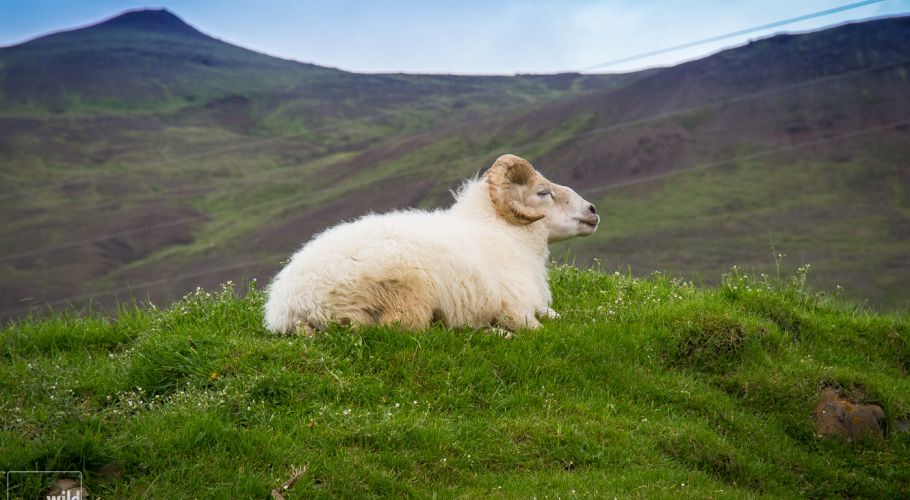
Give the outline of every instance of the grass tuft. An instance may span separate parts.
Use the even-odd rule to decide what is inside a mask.
[[[735,319],[728,313],[695,312],[684,318],[679,319],[674,326],[674,337],[671,355],[672,360],[680,365],[696,367],[702,369],[728,369],[732,364],[742,360],[742,351],[747,347],[747,342],[764,333],[760,327],[750,327]]]

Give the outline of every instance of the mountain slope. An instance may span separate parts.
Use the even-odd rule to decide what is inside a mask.
[[[540,92],[549,86],[566,87],[576,81],[596,86],[605,78],[573,75],[518,78],[391,75],[363,75],[267,56],[220,41],[198,31],[167,10],[141,10],[128,12],[93,26],[44,36],[19,45],[0,49],[0,109],[46,109],[56,113],[87,108],[94,110],[130,108],[134,111],[148,109],[167,109],[237,95],[263,100],[263,105],[301,105],[294,100],[316,99],[335,107],[353,110],[340,101],[348,100],[373,110],[398,101],[411,102],[420,97],[475,92],[489,86],[520,87],[519,82],[531,93]]]
[[[841,284],[849,296],[889,307],[905,307],[910,288],[907,261],[910,208],[907,189],[910,106],[907,77],[909,17],[899,17],[843,26],[813,33],[777,36],[674,67],[628,75],[484,77],[360,75],[268,58],[232,48],[250,59],[266,58],[294,83],[277,90],[267,85],[219,90],[216,79],[198,81],[208,100],[190,103],[189,90],[169,91],[174,100],[132,105],[124,109],[104,102],[64,106],[58,111],[17,105],[0,110],[0,172],[5,190],[0,199],[6,222],[2,230],[0,302],[11,315],[29,308],[23,298],[60,305],[73,296],[77,304],[91,296],[105,304],[134,295],[166,302],[193,288],[246,277],[269,278],[287,255],[314,233],[344,218],[399,207],[448,205],[449,190],[506,151],[530,158],[548,177],[576,188],[603,209],[605,223],[593,237],[554,246],[553,255],[631,267],[638,274],[660,269],[711,282],[733,264],[767,273],[776,272],[771,246],[782,252],[785,271],[804,263],[813,264],[812,282],[827,290]],[[171,28],[156,34],[200,54],[218,54],[221,41]],[[175,58],[173,74],[204,74],[212,69],[196,61],[183,70],[181,50],[157,52]],[[217,68],[223,75],[244,74],[243,61]],[[116,70],[124,81],[133,80],[132,68]],[[122,42],[121,46],[143,42],[145,34]]]
[[[632,266],[633,271],[645,273],[658,269],[712,282],[733,264],[764,273],[776,273],[775,253],[786,254],[781,264],[786,272],[806,263],[813,265],[812,282],[825,289],[845,288],[849,296],[881,306],[906,308],[910,278],[906,255],[910,252],[907,181],[910,172],[904,159],[910,154],[910,94],[907,81],[909,17],[844,26],[819,33],[776,37],[651,74],[622,87],[584,94],[532,110],[471,125],[423,146],[409,147],[391,160],[381,152],[363,154],[363,167],[377,160],[394,164],[414,175],[380,185],[386,189],[403,182],[429,206],[448,203],[446,190],[503,151],[516,151],[529,157],[553,179],[575,187],[603,209],[604,223],[595,236],[554,246],[554,256],[560,260],[567,251],[581,263],[598,258],[610,266]],[[317,203],[310,213],[305,206],[285,221],[270,222],[236,243],[242,253],[274,240],[293,249],[294,239],[318,229],[319,212],[335,207],[347,218],[377,206],[394,207],[395,202],[364,198],[359,190],[326,206]],[[427,158],[447,158],[445,170],[452,172],[430,186],[420,177]]]
[[[175,106],[174,100],[188,103],[219,95],[260,89],[275,90],[307,77],[340,73],[335,70],[281,60],[229,45],[196,31],[169,12],[164,10],[131,12],[91,27],[45,36],[17,46],[0,49],[1,84],[4,108],[38,107],[58,111],[81,105],[100,103],[112,106]]]
[[[355,156],[367,146],[455,122],[474,120],[630,78],[574,75],[495,77],[396,75],[361,75],[273,58],[227,44],[196,31],[168,11],[131,11],[95,26],[51,35],[0,51],[0,202],[5,222],[0,228],[0,266],[9,273],[0,285],[0,309],[19,306],[24,297],[70,296],[99,285],[96,280],[159,252],[172,252],[191,242],[205,222],[225,223],[223,210],[212,218],[212,199],[220,192],[262,192],[262,175],[277,169],[288,173]],[[145,227],[163,225],[163,229],[144,232]]]

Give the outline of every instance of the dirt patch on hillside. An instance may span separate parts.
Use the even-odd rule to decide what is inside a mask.
[[[127,207],[98,212],[105,215],[99,217],[69,218],[65,221],[58,221],[30,234],[29,243],[24,241],[7,255],[22,255],[0,263],[17,274],[32,273],[42,279],[5,283],[0,289],[0,309],[5,310],[21,307],[21,299],[31,297],[40,303],[57,301],[83,293],[85,284],[169,247],[192,243],[195,231],[208,220],[203,214],[187,206],[148,205],[139,207]],[[53,240],[39,241],[35,235],[54,236]]]

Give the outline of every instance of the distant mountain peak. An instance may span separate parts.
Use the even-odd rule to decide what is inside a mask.
[[[111,28],[163,33],[187,35],[201,37],[207,36],[188,24],[175,14],[166,9],[146,9],[130,10],[97,24],[94,28]]]

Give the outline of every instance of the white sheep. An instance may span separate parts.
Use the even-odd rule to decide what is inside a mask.
[[[600,221],[594,206],[569,188],[548,181],[525,160],[513,155],[502,155],[482,177],[467,180],[456,195],[456,204],[444,211],[409,210],[367,215],[353,222],[339,224],[314,237],[294,255],[269,286],[264,323],[272,332],[289,333],[299,330],[306,333],[325,330],[329,323],[397,325],[408,330],[422,329],[437,321],[452,327],[534,329],[541,326],[534,314],[552,317],[559,316],[550,308],[551,294],[547,281],[548,243],[592,234]]]

